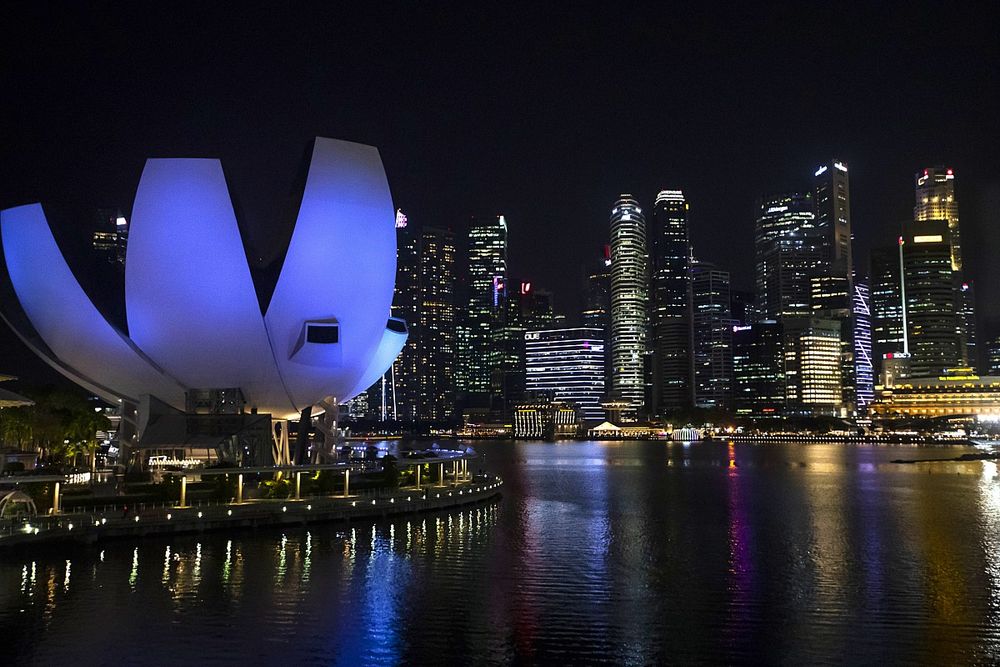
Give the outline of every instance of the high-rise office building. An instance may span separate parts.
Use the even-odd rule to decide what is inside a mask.
[[[491,408],[501,415],[508,416],[514,408],[524,397],[526,376],[525,337],[526,332],[552,328],[555,319],[551,292],[534,286],[531,282],[523,281],[517,286],[513,284],[501,293],[501,305],[500,318],[493,330],[491,355]]]
[[[953,268],[949,224],[947,220],[921,220],[906,225],[903,236],[904,283],[906,304],[907,335],[911,356],[911,373],[913,377],[941,376],[946,368],[963,367],[963,345],[961,331],[961,313],[957,301],[958,294]]]
[[[454,379],[456,356],[455,325],[455,235],[449,230],[411,224],[402,212],[397,212],[397,272],[392,315],[406,320],[409,332],[406,344],[389,371],[364,394],[364,401],[355,401],[351,408],[355,416],[386,420],[417,421],[441,421],[450,419],[454,404]]]
[[[915,196],[914,221],[943,220],[947,221],[949,231],[951,251],[951,260],[956,292],[956,306],[961,314],[959,325],[962,341],[964,366],[978,367],[978,353],[976,347],[976,322],[975,299],[972,281],[966,280],[961,242],[958,201],[955,190],[955,174],[953,169],[941,166],[924,168],[915,175]]]
[[[870,294],[868,282],[863,280],[855,280],[853,287],[854,293],[852,313],[853,329],[852,335],[854,371],[853,375],[855,410],[858,415],[866,415],[869,406],[874,399],[874,365],[872,357],[872,323],[870,303]]]
[[[612,389],[620,399],[627,401],[633,410],[643,410],[645,389],[644,363],[648,342],[648,278],[646,221],[636,200],[630,194],[623,194],[615,204],[611,214],[611,334],[612,356]]]
[[[1000,376],[1000,337],[997,337],[990,342],[987,347],[987,371],[990,376]]]
[[[650,271],[650,317],[652,360],[652,411],[658,414],[664,414],[674,409],[690,407],[694,401],[694,365],[692,341],[691,248],[688,225],[689,204],[680,190],[663,190],[657,194],[653,208],[649,237]]]
[[[695,406],[703,408],[729,408],[732,404],[732,387],[733,353],[732,346],[733,324],[730,302],[730,274],[708,262],[696,261],[692,264],[693,347],[695,381]]]
[[[872,249],[870,256],[870,307],[872,323],[872,350],[876,376],[881,376],[883,369],[883,361],[887,353],[895,355],[904,352],[903,305],[901,277],[902,260],[899,245]]]
[[[913,219],[916,221],[943,220],[947,221],[951,243],[951,259],[953,271],[961,271],[963,267],[959,225],[958,204],[955,194],[955,175],[952,169],[940,166],[923,169],[915,175],[915,202]]]
[[[545,393],[557,400],[573,404],[585,420],[600,420],[604,415],[600,402],[605,391],[604,378],[604,364],[605,350],[602,330],[594,327],[565,328],[530,331],[525,334],[526,356],[526,388],[529,393]]]
[[[783,331],[781,323],[774,320],[762,320],[750,325],[738,325],[733,327],[733,357],[734,407],[737,414],[761,417],[777,417],[783,414],[786,401],[783,344]]]
[[[756,294],[751,291],[730,289],[731,315],[735,325],[748,325],[756,320],[755,310],[756,304]]]
[[[853,279],[852,238],[848,168],[845,162],[834,159],[816,169],[814,176],[813,198],[816,216],[816,225],[824,240],[824,259],[827,264],[827,274],[845,279],[849,284]],[[838,307],[850,310],[851,291],[849,286],[845,293],[845,301]]]
[[[492,350],[494,331],[501,317],[502,301],[507,288],[507,225],[504,215],[471,218],[468,232],[468,304],[462,317],[458,333],[459,360],[456,378],[456,389],[464,394],[488,397],[491,390],[492,374],[491,361],[494,357]]]
[[[841,415],[843,401],[842,386],[842,320],[817,317],[808,318],[785,318],[782,322],[784,333],[784,364],[786,399],[786,407],[790,412],[805,415]]]
[[[604,379],[606,388],[611,386],[612,369],[610,336],[611,326],[610,279],[611,254],[610,245],[605,245],[601,254],[587,272],[584,285],[585,304],[581,316],[582,326],[587,327],[593,327],[601,329],[604,342],[605,355],[605,366]]]
[[[755,226],[755,279],[757,291],[757,311],[762,319],[808,316],[812,313],[812,278],[820,274],[824,266],[824,240],[816,223],[811,196],[798,193],[788,193],[762,198]]]
[[[964,353],[965,365],[978,370],[979,364],[977,342],[976,311],[975,304],[975,291],[973,282],[963,280],[957,287],[957,304],[960,314],[960,323],[962,340],[964,347]]]
[[[443,421],[452,418],[455,394],[454,382],[456,350],[455,327],[455,242],[453,233],[449,230],[424,226],[420,234],[420,297],[417,336],[418,340],[416,369],[419,385],[416,415],[421,421]]]

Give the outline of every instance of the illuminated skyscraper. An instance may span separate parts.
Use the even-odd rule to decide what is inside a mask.
[[[397,273],[392,314],[405,320],[409,327],[409,338],[390,370],[366,392],[367,409],[364,416],[385,420],[420,421],[441,421],[450,418],[454,402],[454,377],[456,356],[454,291],[455,287],[455,246],[453,233],[449,230],[413,224],[398,210],[396,221],[397,249]],[[364,408],[359,404],[353,407],[359,412]]]
[[[611,304],[612,388],[620,398],[629,402],[633,409],[642,410],[644,406],[644,359],[648,343],[648,278],[646,221],[638,204],[631,195],[622,194],[611,212]]]
[[[418,317],[416,373],[419,384],[416,415],[421,421],[444,421],[452,416],[454,405],[454,378],[456,349],[454,296],[455,288],[455,245],[453,233],[449,230],[425,227],[420,232],[420,297]]]
[[[824,252],[824,259],[827,265],[827,274],[845,279],[850,284],[853,279],[852,240],[849,181],[847,164],[835,159],[815,170],[814,177],[814,203],[816,215],[816,225],[823,238]],[[844,303],[838,306],[849,310],[851,290],[848,286]]]
[[[908,224],[903,235],[903,248],[907,330],[911,360],[912,377],[938,376],[946,369],[964,366],[960,311],[952,260],[949,225],[947,220],[923,220]]]
[[[896,246],[872,249],[870,257],[870,306],[872,322],[872,348],[876,376],[882,373],[883,360],[886,354],[896,355],[904,351],[903,310],[900,249]]]
[[[544,392],[557,400],[573,403],[585,420],[597,420],[604,417],[600,402],[605,392],[604,379],[604,362],[605,350],[601,330],[593,327],[529,331],[525,334],[526,348],[527,392]]]
[[[971,281],[965,278],[959,220],[958,200],[955,191],[955,175],[953,169],[939,166],[924,169],[915,175],[915,196],[914,221],[947,220],[950,239],[952,269],[955,283],[956,295],[956,306],[961,314],[959,324],[962,341],[964,365],[976,367],[978,363],[976,345],[976,317],[974,292]]]
[[[989,375],[994,376],[1000,376],[1000,337],[997,337],[988,344],[987,351],[987,370]]]
[[[690,407],[694,401],[694,370],[692,340],[691,248],[688,226],[689,205],[681,190],[663,190],[657,194],[654,204],[649,239],[649,249],[651,269],[650,327],[652,338],[652,412],[663,414],[671,410]]]
[[[945,167],[931,167],[918,172],[915,177],[915,198],[914,221],[947,220],[951,241],[951,259],[953,271],[959,271],[963,268],[959,226],[958,203],[955,194],[955,176],[953,170]]]
[[[750,325],[733,326],[733,351],[734,407],[738,414],[765,417],[778,417],[783,413],[786,401],[783,344],[783,332],[781,323],[774,320],[762,320]]]
[[[782,322],[784,333],[784,365],[786,400],[786,408],[793,413],[808,415],[840,415],[843,401],[841,380],[842,364],[841,320],[807,316],[807,318],[785,318]]]
[[[869,285],[866,281],[856,280],[853,287],[853,333],[852,337],[854,370],[853,376],[854,384],[853,396],[856,410],[859,415],[866,414],[868,407],[874,399],[874,370],[871,333],[872,334]]]
[[[733,327],[730,306],[730,274],[707,262],[695,261],[692,265],[693,338],[695,384],[695,406],[705,408],[729,408],[732,404],[732,373],[733,369],[732,342]]]
[[[585,303],[581,318],[583,326],[601,329],[605,352],[605,371],[604,375],[605,387],[610,387],[612,374],[610,334],[611,328],[610,279],[611,253],[610,246],[604,246],[603,252],[587,274],[585,280]]]
[[[755,227],[755,265],[758,312],[762,318],[771,319],[786,317],[808,316],[812,314],[812,279],[821,273],[824,265],[824,242],[817,224],[811,197],[797,192],[762,198]]]
[[[468,305],[463,316],[458,334],[459,362],[456,384],[459,391],[473,395],[488,396],[491,388],[491,368],[493,331],[499,322],[503,295],[506,291],[507,275],[507,224],[503,215],[487,217],[475,217],[471,219],[468,234]]]

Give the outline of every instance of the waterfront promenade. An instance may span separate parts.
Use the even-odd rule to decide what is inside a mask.
[[[180,534],[217,530],[300,525],[324,522],[372,519],[409,513],[439,510],[483,501],[500,494],[503,484],[501,477],[484,475],[458,481],[440,480],[419,487],[414,486],[391,490],[381,489],[367,490],[355,495],[304,496],[285,499],[255,499],[238,502],[207,501],[184,506],[173,504],[140,504],[130,512],[118,507],[83,512],[52,514],[4,522],[0,527],[0,551],[54,544],[76,543],[87,544],[114,538]]]

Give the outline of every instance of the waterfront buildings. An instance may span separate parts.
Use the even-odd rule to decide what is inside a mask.
[[[964,360],[960,312],[958,307],[949,224],[947,220],[919,220],[906,225],[903,236],[903,251],[907,331],[913,377],[939,376],[948,368],[964,366]]]
[[[1000,376],[979,376],[969,366],[949,369],[938,375],[927,377],[914,377],[902,380],[880,390],[877,399],[872,405],[872,411],[876,417],[922,417],[972,416],[985,421],[1000,421]]]
[[[413,419],[421,421],[445,421],[452,416],[455,398],[454,389],[456,347],[455,326],[455,242],[453,233],[449,230],[427,226],[420,231],[419,264],[419,300],[415,331],[410,334],[416,337],[416,357],[417,399]]]
[[[606,350],[601,329],[593,327],[571,328],[530,331],[525,334],[526,356],[526,391],[536,394],[547,394],[560,401],[576,406],[583,420],[603,419],[604,413],[600,403],[605,392],[604,373]]]
[[[648,342],[648,278],[646,221],[638,202],[629,194],[622,194],[611,211],[611,316],[612,390],[622,399],[628,401],[633,410],[640,411],[644,408],[645,383],[644,363]]]
[[[501,316],[502,300],[507,288],[507,224],[504,215],[473,217],[469,224],[467,245],[468,257],[468,300],[459,328],[457,339],[459,362],[456,378],[456,390],[468,395],[485,397],[490,394],[492,384],[493,336]]]
[[[710,262],[696,261],[692,264],[693,350],[695,393],[695,406],[702,408],[729,408],[732,404],[732,392],[733,352],[732,348],[733,320],[730,308],[730,274]]]
[[[692,323],[691,247],[688,225],[689,205],[681,190],[662,190],[657,195],[653,206],[649,237],[650,271],[650,313],[652,368],[652,413],[664,414],[672,410],[690,407],[695,399]]]
[[[514,434],[515,438],[546,439],[565,437],[575,437],[579,432],[581,427],[579,415],[575,406],[558,400],[552,400],[542,396],[531,400],[527,400],[516,405],[513,410]]]

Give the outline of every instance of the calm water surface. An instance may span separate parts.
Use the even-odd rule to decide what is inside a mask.
[[[593,443],[479,442],[485,468],[503,475],[507,483],[502,500],[461,510],[372,523],[112,542],[72,551],[0,560],[0,663],[13,665],[394,664],[586,664],[600,662],[636,664],[691,662],[996,664],[1000,659],[1000,477],[992,462],[898,465],[893,458],[953,457],[969,449],[830,445],[673,444],[658,442]]]

